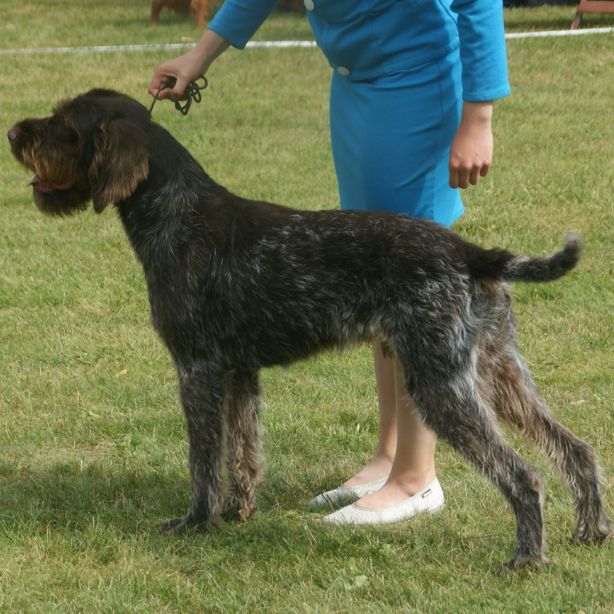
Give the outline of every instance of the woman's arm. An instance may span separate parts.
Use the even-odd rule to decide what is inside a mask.
[[[480,177],[486,176],[492,164],[494,145],[491,123],[493,112],[493,102],[464,102],[461,120],[451,146],[449,162],[449,185],[453,188],[466,188],[470,185],[476,185]]]
[[[172,100],[178,100],[182,98],[186,87],[189,82],[206,73],[212,62],[229,47],[229,42],[212,30],[206,30],[196,46],[183,55],[162,64],[157,67],[148,89],[149,93],[153,96],[157,94],[160,99],[168,98]],[[175,78],[176,82],[173,88],[166,88],[158,91],[162,83],[170,81]]]
[[[183,55],[157,66],[148,89],[151,96],[156,95],[162,83],[173,77],[176,81],[174,87],[161,90],[158,95],[160,99],[167,98],[177,100],[182,98],[186,87],[189,82],[206,73],[213,61],[231,45],[242,49],[273,9],[278,0],[226,0],[195,47]]]
[[[477,184],[479,177],[487,174],[492,163],[493,149],[493,139],[491,123],[493,112],[493,100],[510,94],[508,79],[502,1],[498,0],[453,0],[452,9],[458,16],[457,23],[460,41],[460,51],[462,67],[463,105],[461,121],[451,147],[449,166],[449,184],[454,188]]]

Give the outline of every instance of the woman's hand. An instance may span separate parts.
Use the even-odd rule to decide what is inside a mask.
[[[229,47],[229,43],[213,31],[207,29],[195,47],[183,55],[159,65],[156,69],[149,85],[148,92],[155,97],[159,90],[158,99],[168,98],[174,101],[183,99],[185,90],[189,82],[205,74],[213,60]],[[173,87],[167,87],[159,88],[164,84],[175,80]]]
[[[491,124],[493,109],[492,102],[465,102],[463,106],[461,122],[451,145],[449,164],[449,185],[453,188],[466,188],[470,185],[477,185],[480,176],[484,177],[488,172],[492,163],[493,151],[493,137]]]

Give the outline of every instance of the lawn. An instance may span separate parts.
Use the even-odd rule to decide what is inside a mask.
[[[574,523],[570,497],[555,471],[529,444],[510,432],[512,443],[546,477],[546,526],[550,566],[497,578],[492,571],[512,554],[515,528],[511,512],[499,493],[445,444],[438,445],[437,468],[448,502],[442,514],[397,526],[374,529],[324,529],[306,504],[314,494],[339,484],[370,456],[378,431],[370,348],[325,354],[287,368],[263,372],[266,480],[258,499],[259,511],[245,524],[224,524],[208,535],[173,537],[158,533],[156,524],[183,512],[188,501],[187,442],[171,360],[150,326],[144,279],[113,210],[66,219],[43,218],[32,204],[27,173],[14,162],[6,144],[0,153],[0,612],[555,612],[613,612],[614,547],[577,547],[569,542]],[[470,240],[528,253],[545,253],[559,246],[568,230],[579,230],[585,242],[584,258],[576,271],[551,285],[516,285],[513,290],[522,348],[543,394],[564,423],[594,446],[604,469],[606,497],[614,502],[614,116],[614,33],[578,37],[508,41],[512,95],[495,106],[495,166],[478,188],[465,192],[466,214],[455,229]],[[166,103],[156,106],[153,117],[184,143],[215,179],[237,193],[307,209],[335,208],[338,202],[327,133],[328,67],[317,48],[229,50],[212,68],[204,102],[184,118]],[[165,11],[157,29],[148,24],[149,1],[2,1],[0,48],[195,41],[200,33],[194,24]],[[47,114],[57,100],[97,86],[117,88],[148,104],[146,88],[154,68],[170,52],[1,55],[0,126],[5,130],[24,116]],[[512,9],[505,14],[510,31],[567,29],[575,8]],[[256,35],[261,40],[311,38],[305,18],[275,14]],[[614,16],[587,16],[584,27],[614,25]]]

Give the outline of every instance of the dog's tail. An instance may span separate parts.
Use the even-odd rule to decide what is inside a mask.
[[[485,250],[474,245],[470,246],[466,253],[466,261],[470,274],[477,279],[491,279],[509,281],[548,282],[561,277],[576,266],[580,258],[582,245],[579,235],[574,233],[568,235],[563,249],[549,256],[541,257],[532,257],[513,254],[504,250]]]

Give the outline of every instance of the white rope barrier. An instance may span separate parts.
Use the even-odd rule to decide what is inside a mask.
[[[110,53],[185,50],[194,47],[195,43],[162,43],[156,44],[107,45],[64,47],[51,47],[0,49],[0,55],[10,56],[23,55],[55,54],[88,53]],[[519,39],[557,37],[578,36],[598,34],[614,33],[614,27],[605,27],[601,28],[591,28],[579,30],[566,30],[508,33],[506,39]],[[309,48],[317,46],[316,42],[310,40],[290,41],[251,41],[246,44],[250,48]]]
[[[519,39],[536,38],[555,37],[578,36],[593,34],[614,33],[614,27],[605,27],[601,28],[590,28],[582,30],[577,29],[575,30],[538,31],[534,32],[528,32],[510,33],[506,34],[506,39]]]
[[[92,53],[135,52],[145,52],[165,50],[186,50],[194,47],[195,43],[162,43],[158,44],[105,45],[73,47],[50,47],[11,49],[0,49],[0,55],[26,55],[49,54]],[[251,41],[247,43],[247,47],[266,48],[314,47],[317,47],[315,41]]]

